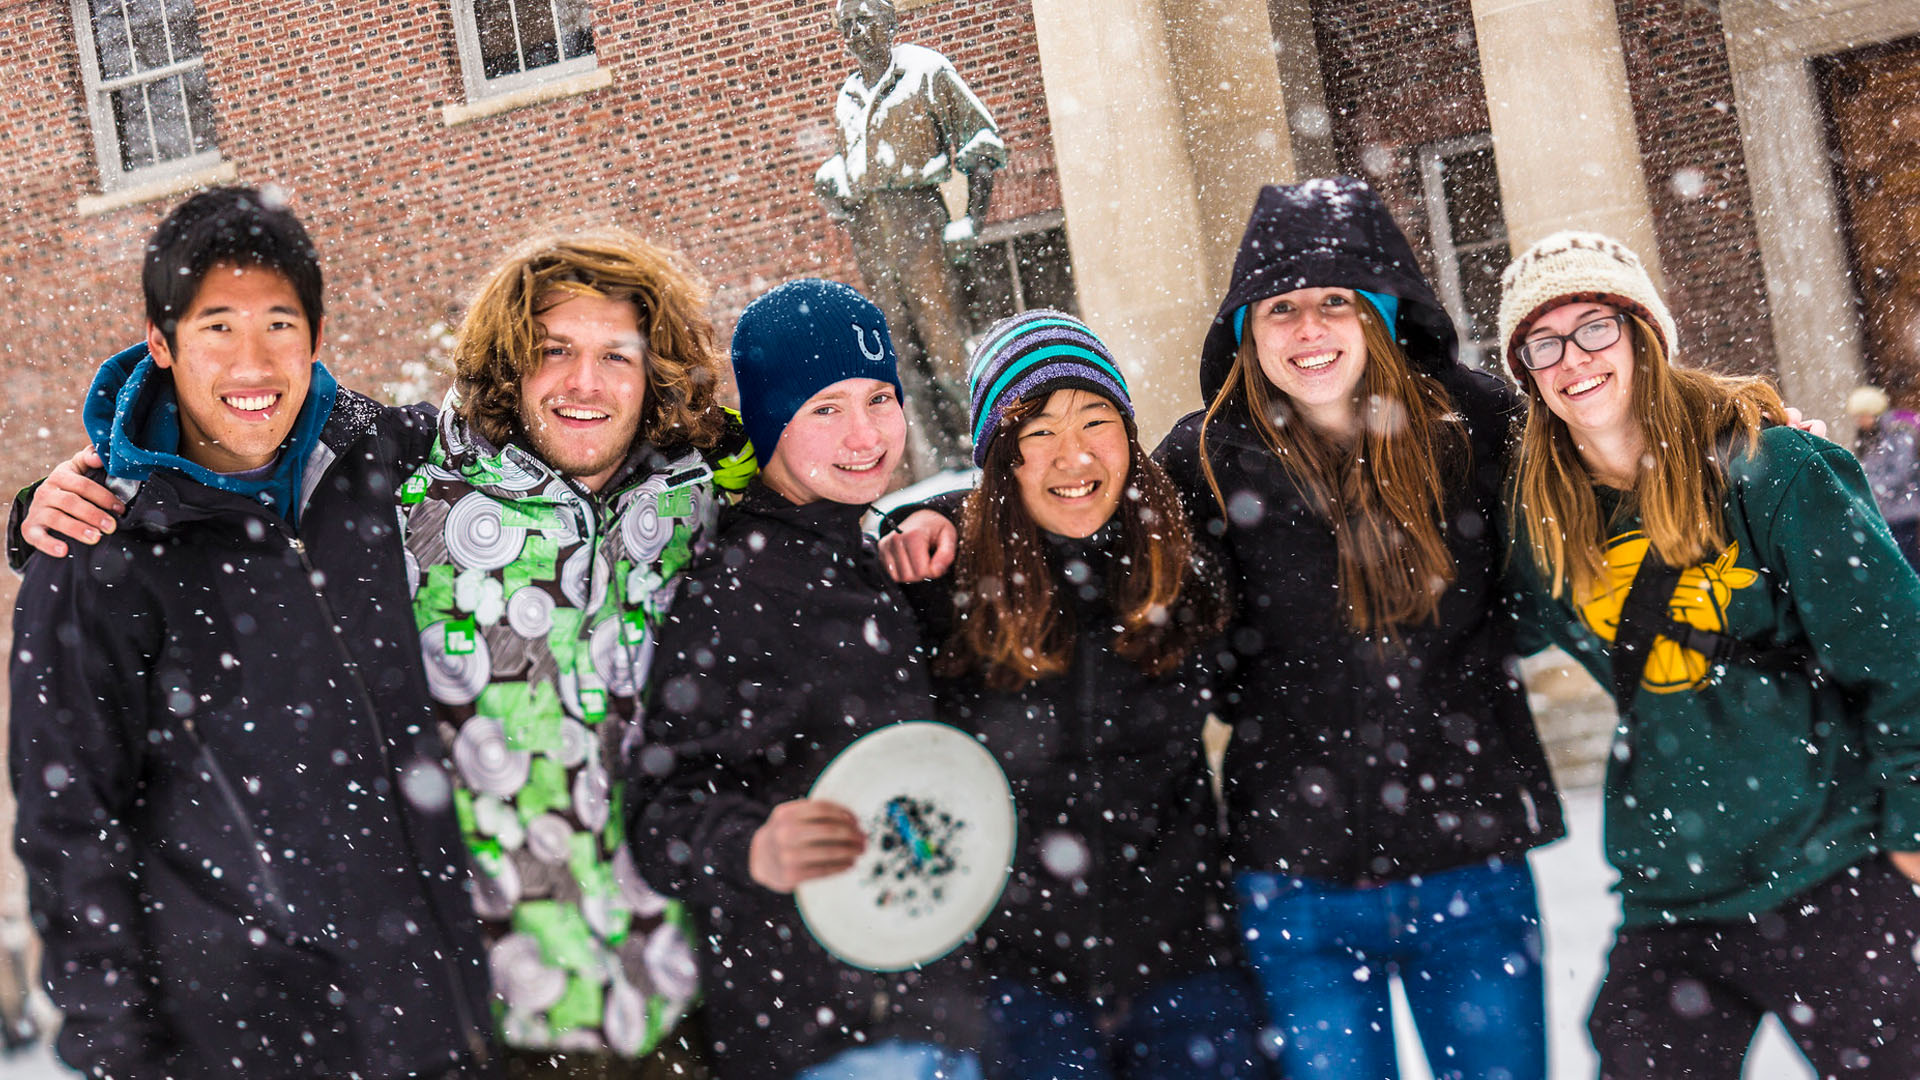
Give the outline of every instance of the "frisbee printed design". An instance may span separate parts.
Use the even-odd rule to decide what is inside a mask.
[[[945,898],[946,882],[956,868],[955,852],[965,843],[958,835],[966,824],[931,802],[900,795],[888,801],[876,816],[863,824],[871,842],[878,842],[879,854],[868,873],[878,891],[873,900],[877,908],[904,907],[910,915],[934,911]]]
[[[856,815],[866,833],[869,845],[849,871],[801,884],[795,894],[801,917],[817,941],[843,963],[875,971],[903,970],[936,961],[964,941],[992,911],[1005,885],[1015,842],[1015,812],[1010,786],[994,758],[975,738],[945,724],[910,721],[881,728],[853,742],[823,771],[808,797],[839,803]]]

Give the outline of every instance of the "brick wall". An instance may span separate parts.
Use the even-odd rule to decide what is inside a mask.
[[[1775,363],[1763,269],[1735,108],[1725,40],[1716,5],[1690,0],[1617,0],[1616,8],[1643,163],[1670,306],[1678,319],[1684,355],[1729,371],[1772,371]]]
[[[1489,125],[1469,2],[1465,0],[1317,0],[1311,7],[1326,101],[1341,172],[1366,178],[1379,192],[1413,244],[1428,275],[1433,276],[1430,233],[1419,173],[1418,146],[1486,131]]]
[[[851,65],[831,24],[832,1],[686,0],[596,5],[597,55],[615,78],[610,87],[445,128],[439,107],[463,100],[452,23],[445,0],[335,0],[290,8],[252,0],[198,0],[222,151],[246,182],[283,184],[322,247],[329,277],[330,362],[350,385],[376,386],[428,349],[427,328],[450,318],[485,265],[532,227],[614,221],[682,248],[714,285],[723,322],[759,289],[800,273],[855,278],[845,236],[824,217],[810,192],[813,169],[831,150],[831,97]],[[0,363],[13,397],[0,429],[10,451],[0,482],[39,472],[80,435],[65,407],[83,386],[86,363],[138,333],[138,243],[174,199],[81,219],[74,204],[98,184],[67,0],[0,0],[0,26],[9,41],[33,43],[0,59],[0,74],[10,87],[0,118],[0,178],[10,195],[0,226],[0,270],[11,287],[0,299]],[[1002,123],[1014,157],[996,185],[995,219],[1059,208],[1031,11],[1024,0],[942,0],[905,13],[900,38],[947,52]],[[37,439],[41,426],[54,431],[47,449]]]
[[[325,0],[289,5],[256,0],[197,0],[221,149],[244,182],[282,184],[322,249],[328,281],[328,362],[347,385],[376,392],[432,347],[430,328],[453,320],[475,279],[510,245],[535,227],[616,222],[683,249],[714,286],[723,331],[749,298],[780,280],[806,273],[858,281],[845,236],[827,220],[811,194],[813,169],[832,151],[831,100],[852,65],[831,23],[833,0],[594,0],[597,58],[614,76],[610,88],[445,127],[439,109],[465,99],[448,0]],[[0,0],[0,235],[0,492],[9,494],[85,441],[75,408],[97,359],[140,336],[138,260],[142,240],[177,197],[83,219],[76,200],[99,189],[68,0]],[[996,179],[996,220],[1060,207],[1031,12],[1027,0],[935,0],[903,14],[900,39],[944,51],[1002,124],[1013,158]],[[0,639],[9,639],[14,578],[0,573]],[[13,901],[0,857],[0,913]],[[9,810],[0,791],[0,828]]]

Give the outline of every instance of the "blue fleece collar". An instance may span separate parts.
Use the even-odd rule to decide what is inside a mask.
[[[313,362],[309,391],[294,426],[270,471],[241,474],[221,474],[194,463],[178,453],[181,435],[178,405],[171,374],[157,365],[143,342],[106,360],[97,372],[83,407],[83,421],[91,441],[106,462],[109,475],[143,482],[158,468],[172,469],[203,485],[256,500],[297,529],[305,463],[317,443],[337,397],[338,384],[321,362]]]
[[[1354,290],[1361,296],[1367,299],[1382,316],[1390,332],[1397,332],[1397,319],[1399,304],[1399,298],[1390,294],[1380,293],[1363,290]],[[1243,305],[1234,311],[1233,326],[1235,342],[1239,344],[1244,339],[1244,326],[1249,306]]]

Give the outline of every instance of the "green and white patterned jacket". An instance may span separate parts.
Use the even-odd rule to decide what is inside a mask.
[[[689,924],[680,904],[657,895],[637,874],[627,851],[621,793],[610,778],[636,722],[657,626],[673,595],[676,576],[713,526],[722,494],[744,487],[756,468],[737,418],[718,451],[639,449],[601,493],[590,494],[520,446],[491,447],[459,419],[457,399],[449,393],[429,462],[401,486],[400,512],[414,612],[430,688],[455,768],[455,805],[474,865],[474,904],[486,934],[497,1021],[507,1046],[645,1056],[674,1026],[698,995]]]

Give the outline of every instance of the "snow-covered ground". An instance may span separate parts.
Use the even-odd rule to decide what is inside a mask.
[[[1595,1062],[1583,1022],[1604,971],[1604,956],[1619,916],[1618,903],[1608,889],[1613,877],[1601,854],[1599,791],[1588,787],[1565,795],[1570,837],[1535,854],[1533,864],[1540,890],[1547,940],[1548,981],[1554,1080],[1581,1080],[1595,1075]],[[1768,1020],[1744,1071],[1748,1080],[1811,1080],[1812,1072],[1773,1020]],[[0,1059],[0,1076],[7,1080],[60,1080],[71,1076],[44,1051],[24,1058]],[[1403,1004],[1396,990],[1396,1019],[1406,1080],[1431,1080]]]

